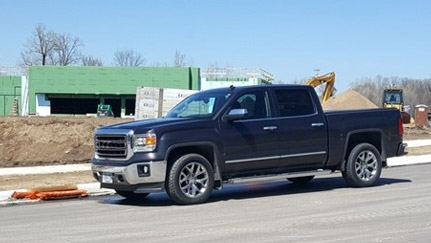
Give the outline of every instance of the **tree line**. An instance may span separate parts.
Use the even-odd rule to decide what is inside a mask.
[[[425,104],[431,108],[431,79],[414,79],[410,78],[390,77],[378,76],[374,78],[366,78],[360,79],[350,84],[351,88],[364,96],[380,107],[382,107],[382,97],[384,89],[389,88],[403,88],[404,105],[410,105],[413,110],[416,105]]]
[[[74,65],[91,66],[104,66],[102,59],[89,55],[82,54],[82,48],[84,47],[84,43],[79,37],[73,36],[67,33],[60,33],[47,29],[43,24],[38,24],[29,38],[21,51],[22,64],[26,66],[42,65],[43,66],[47,65],[64,66]],[[122,67],[145,66],[148,62],[140,52],[130,49],[125,49],[123,50],[117,50],[113,56],[113,65]],[[167,66],[182,67],[190,65],[193,65],[192,60],[186,61],[186,55],[176,50],[172,64],[155,62],[151,63],[151,66]]]

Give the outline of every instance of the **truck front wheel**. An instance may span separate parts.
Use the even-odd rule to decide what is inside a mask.
[[[382,169],[382,163],[381,156],[379,152],[373,145],[366,143],[362,143],[355,146],[350,153],[346,163],[345,169],[342,173],[343,177],[348,184],[353,187],[363,187],[375,185],[380,177]]]
[[[186,154],[177,159],[170,168],[166,184],[166,190],[170,198],[177,204],[196,204],[205,202],[209,197],[214,186],[214,172],[213,168],[206,158],[198,154]]]

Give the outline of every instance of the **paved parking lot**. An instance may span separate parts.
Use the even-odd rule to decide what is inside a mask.
[[[176,206],[162,193],[151,195],[146,199],[138,202],[129,202],[118,196],[95,197],[82,200],[66,200],[0,208],[0,216],[1,242],[109,242],[113,241],[134,242],[164,242],[181,241],[202,242],[364,242],[429,242],[431,238],[431,164],[384,169],[379,187],[355,189],[347,187],[339,174],[335,174],[315,179],[309,185],[302,187],[295,186],[286,181],[262,184],[226,186],[224,190],[214,192],[208,203],[194,206]]]

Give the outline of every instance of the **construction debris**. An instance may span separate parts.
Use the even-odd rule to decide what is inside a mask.
[[[351,89],[349,89],[337,95],[332,97],[328,100],[322,104],[324,110],[336,110],[357,109],[364,109],[377,108],[379,107],[362,95],[355,91]]]

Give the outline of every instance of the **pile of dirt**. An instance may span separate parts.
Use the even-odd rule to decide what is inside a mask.
[[[126,121],[125,119],[113,118],[97,118],[51,117],[0,117],[0,167],[29,166],[78,163],[84,163],[89,162],[93,154],[93,148],[94,144],[93,139],[95,129],[102,126]]]
[[[322,105],[324,110],[334,110],[355,109],[362,109],[377,108],[379,107],[362,95],[355,91],[351,89],[349,89],[337,95],[332,97],[328,100]]]

